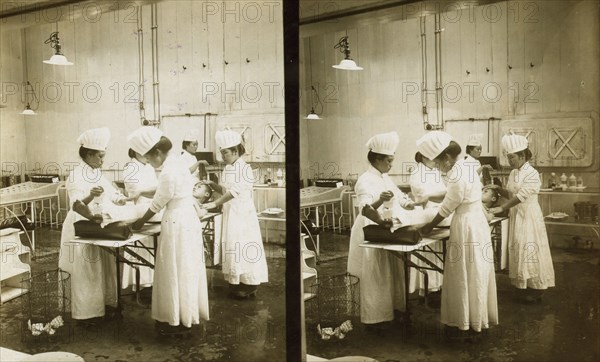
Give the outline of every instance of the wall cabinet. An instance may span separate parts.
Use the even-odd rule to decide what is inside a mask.
[[[242,136],[246,151],[244,158],[247,162],[285,162],[285,148],[286,140],[284,118],[284,114],[265,114],[263,115],[245,115],[225,116],[217,118],[217,129],[222,130],[228,129],[240,133]],[[220,155],[217,151],[217,156],[220,160]]]

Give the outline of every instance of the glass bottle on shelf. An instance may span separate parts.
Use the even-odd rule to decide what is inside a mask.
[[[560,183],[562,190],[566,190],[567,188],[567,180],[568,178],[564,172],[563,173],[560,178]]]
[[[556,173],[554,172],[552,172],[550,177],[549,180],[548,187],[552,189],[553,189],[557,186],[556,183]]]
[[[581,176],[577,177],[577,188],[583,188],[583,180]]]
[[[571,189],[575,189],[577,185],[577,177],[576,177],[573,172],[570,177],[569,175],[568,182],[568,188]]]

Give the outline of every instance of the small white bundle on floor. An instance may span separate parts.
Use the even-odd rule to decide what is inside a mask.
[[[31,324],[31,320],[28,320],[28,328],[32,333],[33,336],[37,336],[44,332],[48,333],[50,335],[54,335],[58,328],[64,325],[64,321],[60,315],[56,317],[50,322],[45,324],[41,323],[37,323]]]
[[[323,340],[329,340],[332,336],[336,336],[340,339],[344,339],[346,334],[353,329],[351,321],[349,320],[344,322],[339,326],[334,329],[330,327],[322,328],[319,323],[317,327],[319,334]]]

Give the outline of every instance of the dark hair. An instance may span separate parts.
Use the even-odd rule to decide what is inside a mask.
[[[528,149],[530,148],[526,148],[526,149],[519,151],[515,152],[514,154],[520,157],[522,156],[525,157],[526,161],[529,161],[532,157],[532,152]]]
[[[498,200],[499,198],[499,192],[496,190],[492,188],[488,188],[487,190],[490,190],[492,192],[492,196]]]
[[[87,148],[82,146],[80,146],[79,151],[79,155],[81,158],[85,160],[88,156],[93,156],[100,152],[104,152],[103,151],[92,149]]]
[[[240,156],[240,157],[245,154],[246,151],[244,145],[242,144],[238,144],[238,145],[231,147],[225,149],[232,151],[230,152],[234,152],[236,151],[238,152],[238,156]]]
[[[423,156],[420,152],[416,152],[414,158],[417,163],[423,163]]]
[[[182,149],[185,149],[183,150],[188,149],[186,148],[194,142],[195,141],[182,141]]]
[[[376,160],[384,160],[389,156],[387,155],[378,153],[371,151],[369,151],[367,155],[367,160],[368,158],[369,163],[373,164]]]
[[[467,145],[466,148],[465,152],[470,155],[471,153],[477,146]]]
[[[129,148],[128,153],[129,158],[136,158],[136,153],[133,149]]]
[[[172,149],[172,145],[171,141],[167,138],[163,136],[161,136],[160,140],[145,154],[153,154],[157,152],[159,150],[163,152],[164,153],[166,153]]]
[[[454,141],[450,141],[450,143],[434,160],[439,162],[445,160],[447,156],[449,156],[455,158],[462,152],[462,150],[459,144]]]

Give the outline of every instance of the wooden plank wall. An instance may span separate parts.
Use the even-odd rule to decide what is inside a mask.
[[[445,87],[444,120],[502,118],[560,112],[600,112],[599,32],[600,1],[575,1],[511,1],[473,7],[459,12],[453,7],[442,14],[443,83]],[[421,87],[421,43],[418,16],[383,22],[379,18],[367,19],[363,13],[358,22],[349,17],[300,27],[303,49],[301,56],[305,57],[308,36],[312,45],[312,69],[304,58],[304,73],[313,72],[313,83],[332,82],[339,91],[335,107],[326,105],[322,121],[301,121],[302,159],[302,177],[311,177],[316,173],[322,176],[332,176],[330,170],[335,169],[338,174],[362,173],[366,166],[366,140],[376,133],[396,130],[402,137],[392,174],[403,174],[403,163],[412,161],[416,148],[414,141],[424,133],[420,93],[412,95],[407,86]],[[365,69],[362,73],[336,70],[330,67],[342,59],[333,48],[339,37],[348,33],[353,57]],[[448,122],[446,127],[463,145],[470,133],[488,133],[488,121]],[[433,44],[433,15],[427,13],[428,84],[435,80]],[[484,146],[484,154],[499,154],[498,121],[490,124],[490,147]],[[587,170],[588,183],[598,181],[598,170]],[[403,6],[390,9],[384,19],[394,18],[389,12],[409,13]],[[428,97],[430,117],[435,117],[435,97]],[[301,118],[311,108],[304,98],[302,103]],[[302,92],[309,90],[306,74],[301,80]],[[325,88],[318,91],[323,95]]]

